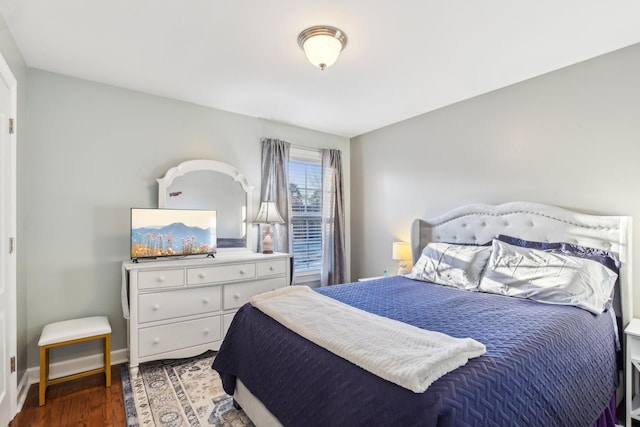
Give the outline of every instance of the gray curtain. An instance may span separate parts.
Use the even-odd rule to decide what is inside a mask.
[[[321,286],[325,286],[344,283],[346,274],[345,239],[345,224],[343,178],[341,152],[335,149],[323,149],[322,154],[323,182],[323,194],[322,209],[323,213],[322,230],[322,247],[323,253],[321,275]]]
[[[289,184],[288,169],[290,146],[288,142],[272,139],[264,138],[261,140],[262,146],[262,176],[261,201],[270,200],[275,201],[279,212],[285,222],[284,224],[274,224],[273,230],[274,251],[291,253],[292,245],[291,220],[291,210],[289,198]],[[262,252],[262,234],[264,230],[264,225],[260,225],[260,231],[258,241],[258,251]],[[293,270],[291,274],[293,278]]]

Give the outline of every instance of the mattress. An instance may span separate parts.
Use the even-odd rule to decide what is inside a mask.
[[[424,393],[415,393],[377,377],[295,334],[250,305],[243,306],[234,319],[212,367],[220,373],[225,391],[233,395],[236,377],[286,426],[317,425],[487,426],[491,425],[520,426],[591,426],[609,403],[617,384],[617,376],[614,327],[609,314],[595,315],[575,307],[549,305],[510,297],[461,290],[399,277],[320,288],[318,292],[367,311],[456,337],[470,337],[487,345],[486,353],[435,381]]]

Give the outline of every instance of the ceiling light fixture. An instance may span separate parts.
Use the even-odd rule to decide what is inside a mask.
[[[306,29],[299,34],[298,39],[299,46],[304,50],[307,57],[310,62],[322,70],[332,65],[337,59],[341,51],[346,47],[347,41],[347,37],[345,33],[339,29],[331,26],[326,26],[314,26]]]

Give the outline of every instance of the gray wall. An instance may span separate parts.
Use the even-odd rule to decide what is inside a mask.
[[[632,215],[636,224],[633,241],[637,244],[640,229],[640,44],[630,47],[432,112],[352,139],[351,165],[352,199],[352,277],[380,275],[387,265],[395,272],[398,264],[391,260],[392,240],[409,240],[410,223],[414,218],[436,216],[460,205],[476,202],[499,203],[517,200],[540,202],[597,214]],[[640,316],[640,292],[635,292],[635,314]],[[636,248],[634,262],[640,261],[640,248]],[[635,268],[635,283],[640,279],[640,268]]]
[[[25,273],[27,261],[27,252],[22,244],[26,233],[26,224],[18,219],[26,212],[26,199],[22,197],[26,175],[18,160],[17,173],[17,234],[16,238],[17,285],[16,293],[17,307],[17,377],[20,382],[27,365],[27,290]],[[16,139],[17,145],[17,159],[23,157],[26,149],[27,110],[26,106],[27,88],[27,68],[23,58],[8,28],[4,18],[0,13],[0,53],[9,66],[17,81],[18,91],[17,108],[18,106]]]
[[[391,258],[391,241],[408,239],[410,221],[415,217],[438,215],[456,206],[473,202],[500,203],[513,200],[531,200],[601,214],[629,214],[640,222],[640,170],[635,163],[640,154],[640,45],[631,47],[354,138],[351,143],[344,138],[84,81],[38,70],[28,71],[4,24],[0,20],[0,49],[19,81],[18,166],[18,324],[19,368],[24,370],[26,348],[29,352],[28,366],[37,366],[37,339],[44,323],[85,315],[108,314],[114,328],[113,349],[126,347],[126,332],[119,305],[120,262],[128,257],[128,210],[130,206],[153,207],[157,202],[156,178],[181,161],[204,157],[230,163],[246,174],[251,183],[259,189],[260,137],[275,137],[300,145],[343,149],[345,168],[348,215],[351,219],[352,278],[381,274],[386,267],[395,272],[397,265]],[[56,360],[87,354],[98,350],[89,345],[53,354]],[[258,191],[254,192],[254,210],[258,204]],[[29,82],[27,119],[26,88]]]
[[[28,114],[29,122],[28,146],[18,163],[28,171],[22,195],[26,200],[23,222],[27,224],[26,244],[30,259],[26,268],[29,366],[37,366],[37,341],[43,325],[53,321],[89,315],[108,315],[114,330],[113,349],[126,348],[126,324],[120,313],[120,263],[129,258],[129,207],[157,207],[157,179],[173,166],[190,159],[211,159],[229,163],[246,175],[250,183],[255,186],[253,208],[256,213],[259,203],[261,137],[279,138],[298,145],[342,149],[346,166],[345,175],[349,176],[349,139],[117,88],[38,70],[29,70]],[[54,361],[99,351],[88,342],[86,346],[59,352],[53,355]],[[349,181],[345,189],[349,197]]]

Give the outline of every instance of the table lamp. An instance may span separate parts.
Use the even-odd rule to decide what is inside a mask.
[[[410,262],[412,258],[410,244],[406,242],[393,242],[392,253],[392,259],[395,260],[400,261],[397,275],[402,275],[407,274],[411,271]]]
[[[274,201],[262,201],[257,215],[253,223],[266,224],[266,226],[263,235],[263,254],[273,254],[273,233],[271,228],[271,224],[278,223],[284,223],[284,220],[278,211]]]

